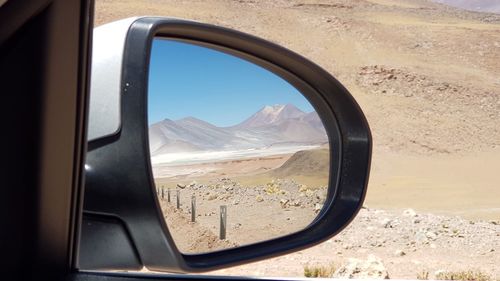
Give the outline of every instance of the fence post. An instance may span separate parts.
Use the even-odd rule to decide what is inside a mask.
[[[171,201],[171,191],[170,193],[171,190],[172,189],[168,188],[167,193],[167,202],[170,203]]]
[[[192,195],[191,200],[191,222],[195,222],[196,218],[196,199],[195,195]]]
[[[226,239],[226,235],[227,217],[227,206],[225,205],[221,205],[220,208],[220,240],[222,240]]]
[[[180,191],[178,188],[176,191],[176,206],[178,210],[180,207]]]
[[[162,186],[161,191],[161,199],[164,200],[164,189]]]

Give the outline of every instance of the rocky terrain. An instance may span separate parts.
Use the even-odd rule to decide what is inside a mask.
[[[171,188],[171,203],[164,195],[161,201],[167,224],[177,245],[181,251],[189,253],[198,253],[223,249],[224,248],[253,243],[289,234],[302,229],[312,222],[322,208],[326,195],[326,186],[319,186],[311,187],[298,183],[292,179],[275,179],[261,185],[244,185],[229,178],[219,178],[210,181],[206,184],[200,184],[194,181],[189,184],[177,184],[175,188]],[[220,209],[221,205],[227,206],[227,239],[223,242],[217,242],[219,237]],[[194,195],[196,199],[196,222],[191,224],[191,200]],[[176,201],[177,190],[179,190],[181,207],[177,210]],[[185,236],[187,232],[201,234]]]
[[[434,77],[420,74],[403,69],[377,65],[361,67],[358,73],[357,82],[368,93],[374,96],[391,97],[395,99],[406,99],[415,105],[405,109],[412,111],[414,115],[433,123],[432,127],[409,120],[407,126],[413,126],[413,130],[421,132],[421,135],[409,135],[400,131],[393,132],[393,137],[397,136],[399,140],[387,145],[393,149],[398,150],[410,145],[415,152],[426,153],[436,152],[449,154],[454,152],[469,151],[479,148],[477,142],[483,147],[495,147],[498,143],[500,135],[498,123],[489,120],[500,120],[500,96],[492,90],[483,89],[462,83],[457,83],[440,81]],[[426,103],[440,106],[422,107]],[[481,134],[481,130],[488,130],[491,134]],[[440,134],[434,134],[432,130],[439,130]],[[456,135],[456,131],[461,131],[460,135]],[[454,141],[448,141],[454,137]],[[463,116],[467,116],[466,121]]]
[[[466,220],[459,217],[434,215],[429,213],[417,213],[414,209],[394,210],[380,210],[363,207],[355,220],[339,235],[313,248],[255,264],[211,272],[207,274],[224,274],[270,276],[302,276],[307,268],[332,268],[332,273],[327,277],[344,278],[406,278],[413,279],[426,277],[430,280],[448,272],[470,271],[493,280],[499,280],[500,271],[497,265],[500,260],[500,220]],[[326,194],[325,187],[310,188],[293,180],[279,179],[258,186],[245,186],[229,178],[219,178],[207,184],[200,184],[194,181],[189,184],[178,184],[175,188],[181,191],[181,207],[177,210],[175,192],[171,191],[171,203],[167,202],[166,195],[160,200],[167,224],[179,249],[187,253],[198,253],[223,249],[256,242],[288,234],[301,229],[311,222],[320,210]],[[219,208],[222,204],[228,207],[227,237],[223,240],[219,239]],[[191,222],[191,196],[195,196],[197,205],[196,223]]]
[[[411,209],[398,211],[381,210],[362,208],[355,219],[345,230],[335,237],[315,247],[288,255],[257,263],[218,271],[210,274],[231,274],[265,276],[303,276],[305,267],[333,266],[334,271],[331,277],[342,278],[376,278],[415,279],[428,273],[428,279],[433,279],[443,272],[471,271],[485,273],[492,280],[500,280],[500,270],[498,266],[500,259],[500,221],[475,221],[465,220],[458,217],[441,216],[425,213],[418,213]]]

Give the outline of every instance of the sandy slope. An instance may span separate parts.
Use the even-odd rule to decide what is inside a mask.
[[[415,209],[438,214],[457,216],[470,219],[500,220],[500,175],[499,171],[500,153],[500,147],[484,152],[471,153],[464,155],[435,155],[431,157],[419,155],[403,155],[396,153],[376,151],[374,157],[378,160],[373,163],[368,194],[365,202],[365,206],[387,209],[394,209],[411,207]]]

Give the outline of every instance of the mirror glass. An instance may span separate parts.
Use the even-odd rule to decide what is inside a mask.
[[[312,222],[322,208],[327,192],[330,162],[328,137],[322,122],[315,110],[305,97],[288,82],[265,68],[228,53],[182,41],[156,38],[153,42],[149,76],[148,115],[151,160],[158,197],[166,223],[180,251],[192,254],[219,250],[262,241],[293,233],[302,229]]]

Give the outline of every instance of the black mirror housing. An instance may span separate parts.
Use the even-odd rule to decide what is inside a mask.
[[[128,270],[140,269],[144,266],[151,270],[181,272],[196,272],[212,270],[293,252],[319,243],[335,235],[348,225],[361,207],[366,193],[370,167],[372,141],[369,126],[360,108],[351,95],[335,78],[318,66],[299,55],[277,45],[253,36],[225,28],[184,20],[153,17],[145,17],[128,21],[124,32],[123,53],[119,58],[120,71],[109,75],[118,76],[120,86],[116,88],[116,102],[120,112],[117,123],[108,127],[116,129],[101,135],[94,132],[91,124],[86,167],[86,179],[83,217],[79,250],[79,268],[84,269],[105,269]],[[313,222],[303,230],[279,238],[226,250],[202,254],[190,255],[182,254],[177,248],[162,217],[153,180],[148,140],[147,103],[148,73],[152,41],[156,36],[180,40],[220,50],[240,57],[262,66],[280,76],[301,91],[314,107],[325,126],[330,142],[330,168],[329,188],[324,208]],[[93,120],[105,122],[107,110],[101,110],[100,116],[90,116]],[[100,94],[91,92],[91,108],[94,96]],[[92,77],[92,84],[103,77]]]

